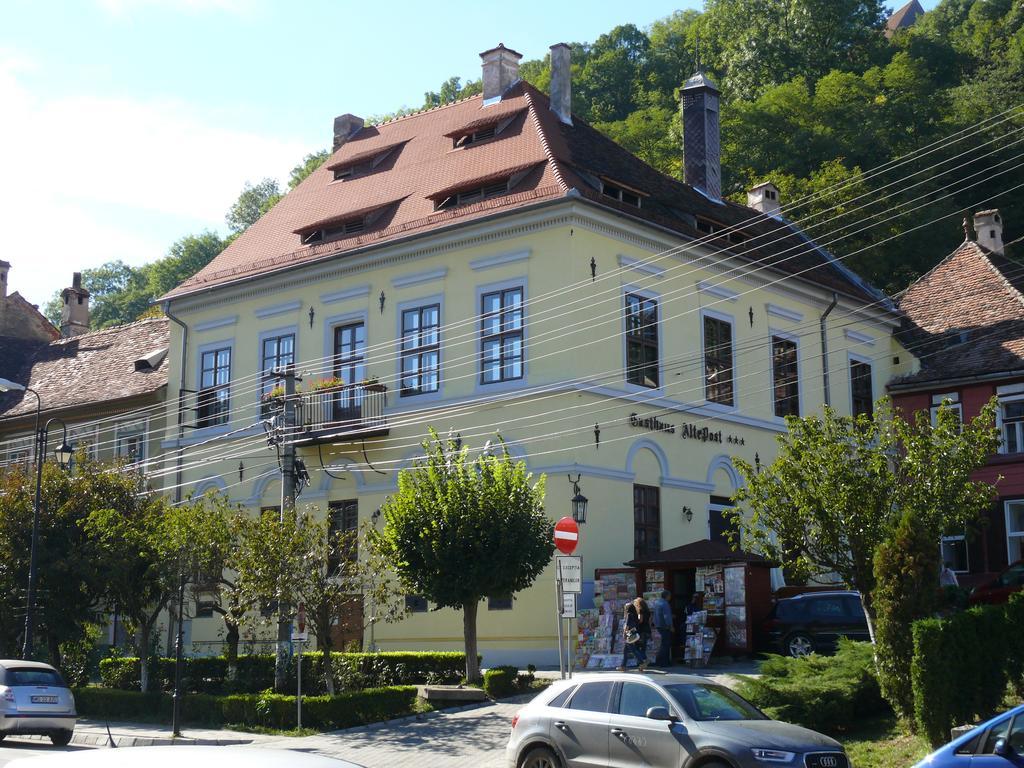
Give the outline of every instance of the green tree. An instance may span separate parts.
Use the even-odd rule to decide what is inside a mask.
[[[451,77],[442,84],[438,92],[429,91],[424,94],[423,108],[428,109],[446,104],[475,95],[482,92],[482,80],[469,81],[463,86],[459,77]]]
[[[305,155],[302,162],[297,165],[291,170],[288,185],[290,190],[295,188],[303,181],[314,171],[318,169],[330,156],[330,152],[325,149]]]
[[[231,207],[226,216],[226,221],[234,236],[240,234],[253,224],[276,204],[282,197],[277,181],[270,178],[265,178],[255,185],[246,182],[243,189],[235,203]]]
[[[392,620],[401,614],[389,574],[372,550],[358,545],[365,541],[365,532],[331,532],[328,521],[319,521],[293,511],[281,517],[275,514],[262,514],[256,517],[240,515],[233,522],[238,534],[237,545],[229,560],[229,566],[237,572],[237,588],[242,602],[251,605],[286,604],[294,611],[300,604],[305,607],[307,621],[315,636],[321,656],[321,682],[329,694],[334,695],[334,681],[331,654],[334,644],[332,628],[340,619],[351,619],[367,613],[361,609],[366,601],[373,605],[376,619]],[[285,619],[295,618],[292,612]]]
[[[37,562],[37,643],[43,646],[50,661],[59,668],[62,664],[61,647],[75,643],[85,636],[103,604],[105,561],[94,552],[83,527],[90,514],[96,509],[134,504],[138,488],[135,477],[89,460],[80,452],[70,472],[62,470],[51,460],[43,468]],[[0,586],[3,590],[0,600],[0,652],[10,658],[20,655],[18,647],[24,620],[24,598],[28,579],[30,546],[36,478],[35,467],[28,464],[8,469],[0,478]]]
[[[901,515],[910,511],[936,547],[942,533],[975,518],[992,488],[972,481],[971,476],[998,447],[998,434],[994,426],[994,404],[990,404],[961,432],[948,426],[932,430],[926,413],[908,421],[896,415],[886,399],[877,402],[872,416],[844,417],[827,407],[823,416],[787,417],[788,432],[778,438],[779,452],[775,462],[759,471],[738,457],[733,459],[745,481],[735,498],[739,509],[735,515],[744,547],[762,553],[799,574],[824,576],[832,573],[861,593],[871,636],[875,641],[875,555],[880,545],[892,536]]]
[[[145,693],[149,684],[149,659],[153,651],[153,630],[162,611],[169,606],[182,580],[187,584],[195,581],[200,574],[209,573],[223,557],[223,549],[227,544],[226,522],[214,509],[207,508],[202,499],[172,506],[163,496],[153,493],[141,494],[136,490],[133,498],[115,507],[92,510],[85,522],[85,529],[98,561],[103,563],[104,596],[108,605],[117,607],[130,631],[135,635],[136,652],[141,660],[140,689]]]
[[[594,127],[650,165],[662,172],[681,179],[682,171],[682,156],[679,150],[681,143],[681,130],[678,112],[662,107],[650,107],[631,112],[624,120],[611,123],[596,123]]]
[[[155,300],[195,274],[209,263],[222,251],[226,244],[224,240],[214,232],[206,231],[199,234],[186,235],[172,244],[166,256],[147,266],[147,292],[151,300]]]
[[[702,48],[706,45],[706,61],[723,74],[722,85],[731,96],[746,99],[755,98],[769,88],[802,76],[812,82],[833,69],[862,72],[884,56],[886,42],[880,31],[885,17],[880,0],[709,0],[702,21]]]
[[[120,260],[115,260],[97,267],[82,270],[82,284],[90,293],[90,326],[95,330],[133,321],[148,308],[150,299],[146,286],[146,270],[133,267]],[[56,325],[60,325],[63,302],[58,291],[46,306],[44,314]]]
[[[441,439],[434,430],[423,444],[425,458],[409,470],[400,471],[397,490],[382,506],[384,528],[370,540],[396,574],[406,592],[422,595],[439,606],[462,610],[467,680],[476,681],[480,678],[477,645],[477,612],[480,601],[486,597],[509,596],[528,587],[550,561],[553,553],[553,525],[543,512],[544,477],[532,485],[524,463],[513,461],[503,446],[499,455],[492,452],[489,445],[474,459],[470,459],[468,446],[459,447],[453,438]]]

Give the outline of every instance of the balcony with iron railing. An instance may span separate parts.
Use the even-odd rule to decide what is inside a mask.
[[[296,394],[295,410],[296,436],[294,441],[298,444],[315,444],[339,440],[383,436],[388,434],[389,429],[385,414],[387,387],[378,383],[357,383]]]

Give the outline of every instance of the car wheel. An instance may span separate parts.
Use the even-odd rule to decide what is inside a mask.
[[[59,730],[51,733],[49,737],[53,745],[58,746],[67,746],[70,742],[72,737],[73,731],[69,730]]]
[[[785,645],[786,650],[789,656],[797,658],[803,657],[813,653],[815,649],[813,641],[808,635],[801,633],[795,633],[787,638]]]
[[[549,749],[545,747],[535,747],[528,751],[519,764],[519,768],[560,768],[560,763],[556,755]]]

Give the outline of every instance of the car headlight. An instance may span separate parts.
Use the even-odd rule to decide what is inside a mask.
[[[774,763],[787,763],[792,762],[795,756],[794,752],[763,748],[754,748],[752,751],[754,758],[759,761]]]

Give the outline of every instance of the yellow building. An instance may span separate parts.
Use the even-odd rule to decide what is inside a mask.
[[[297,505],[318,510],[343,528],[371,521],[431,426],[478,448],[499,430],[512,453],[548,479],[546,508],[553,519],[570,514],[571,476],[590,501],[580,547],[588,590],[595,570],[723,534],[722,507],[740,482],[731,457],[768,463],[787,414],[812,414],[828,402],[844,414],[869,408],[893,373],[910,369],[911,359],[891,337],[898,318],[890,302],[782,218],[777,188],[767,183],[751,191],[747,207],[722,198],[719,178],[717,89],[705,75],[694,76],[683,88],[686,185],[652,169],[570,114],[569,48],[554,45],[551,98],[517,78],[518,53],[500,46],[482,54],[484,94],[371,127],[349,114],[336,119],[333,156],[204,269],[163,298],[172,329],[169,414],[182,404],[187,424],[162,449],[182,451],[183,481],[199,492],[217,489],[254,510],[281,503],[277,455],[266,447],[260,399],[277,385],[269,370],[295,362],[302,380],[296,447],[311,477]],[[513,600],[492,599],[480,613],[480,647],[486,664],[555,662],[554,584],[552,569]],[[363,642],[381,649],[447,649],[461,646],[461,619],[410,597],[411,615],[400,623],[370,625]],[[190,634],[195,648],[219,650],[220,619],[195,619]],[[314,391],[335,376],[344,387]]]

